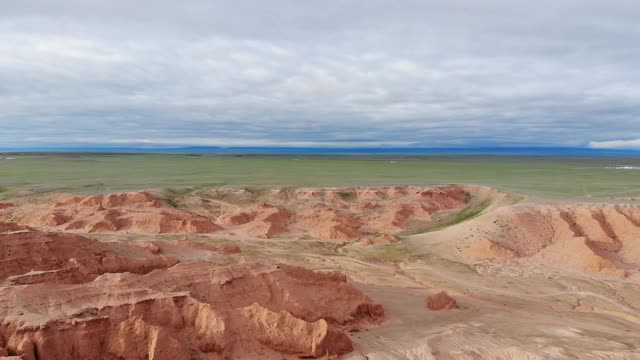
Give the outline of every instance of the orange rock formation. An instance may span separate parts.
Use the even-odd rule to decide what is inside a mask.
[[[449,310],[458,308],[457,301],[450,296],[444,290],[436,294],[430,295],[427,299],[427,308],[431,310]]]
[[[598,272],[623,277],[628,276],[628,271],[640,269],[640,207],[626,205],[566,205],[562,206],[540,205],[507,206],[497,210],[481,222],[479,234],[483,239],[472,244],[466,253],[470,256],[484,258],[528,258],[561,267]]]
[[[24,204],[8,210],[1,218],[30,226],[89,233],[108,232],[145,233],[151,234],[170,233],[209,233],[223,230],[219,223],[229,231],[257,238],[292,237],[302,237],[330,241],[348,242],[365,237],[371,238],[384,234],[392,235],[406,230],[416,223],[429,223],[434,221],[434,216],[442,212],[462,209],[469,202],[469,195],[463,186],[449,186],[438,188],[404,187],[386,187],[342,189],[277,190],[263,196],[260,203],[248,204],[248,192],[237,189],[216,189],[213,195],[229,201],[238,201],[238,204],[217,200],[206,200],[209,208],[195,206],[195,213],[166,206],[146,192],[85,196],[62,195],[56,198],[50,203]]]
[[[32,226],[47,227],[63,230],[76,230],[90,233],[99,232],[123,232],[160,234],[161,233],[209,233],[222,229],[210,219],[179,210],[164,206],[147,192],[140,193],[128,193],[86,196],[77,196],[65,195],[57,197],[54,203],[27,207],[23,209],[17,208],[12,211],[11,220]]]
[[[389,234],[383,234],[378,236],[364,239],[362,243],[362,245],[367,246],[373,245],[384,244],[394,243],[400,241],[399,238],[393,235]]]
[[[6,209],[8,208],[13,207],[16,205],[12,203],[0,203],[0,210]]]
[[[203,261],[189,262],[196,250],[201,257],[205,253],[236,253],[240,250],[231,246],[194,243],[187,240],[120,243],[104,243],[73,234],[45,233],[26,226],[0,223],[0,333],[0,355],[21,355],[24,360],[73,358],[78,359],[158,359],[224,358],[237,359],[287,355],[310,357],[342,354],[351,350],[351,341],[345,331],[355,329],[365,323],[380,321],[384,315],[383,308],[346,282],[346,277],[339,273],[322,273],[285,265],[275,267],[256,264],[221,264]]]

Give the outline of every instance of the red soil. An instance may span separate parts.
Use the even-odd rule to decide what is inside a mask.
[[[358,329],[362,324],[380,321],[384,315],[383,308],[346,282],[346,277],[339,273],[322,273],[285,265],[272,267],[256,264],[226,265],[203,261],[189,262],[195,248],[199,254],[237,253],[239,249],[227,246],[180,241],[105,243],[71,234],[44,233],[25,226],[0,223],[0,321],[0,355],[21,355],[24,360],[73,358],[78,359],[169,359],[220,358],[239,359],[265,357],[338,355],[352,350],[351,341],[344,331]]]
[[[42,281],[51,282],[69,282],[74,283],[94,278],[101,274],[113,272],[117,273],[122,272],[145,273],[157,268],[163,268],[176,264],[177,260],[163,256],[156,256],[138,247],[119,243],[103,243],[74,234],[43,233],[31,228],[14,224],[0,223],[0,279],[11,284],[25,284]]]
[[[0,210],[1,210],[13,207],[16,205],[12,203],[0,203]]]

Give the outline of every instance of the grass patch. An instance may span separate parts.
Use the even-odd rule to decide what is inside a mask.
[[[266,187],[240,187],[246,192],[240,194],[229,191],[217,191],[220,189],[212,188],[207,188],[203,191],[197,193],[196,195],[206,199],[222,201],[238,205],[249,205],[258,202],[262,197],[268,193],[270,189]]]
[[[350,202],[356,199],[356,195],[354,192],[346,191],[341,191],[339,192],[338,193],[339,197],[344,201]]]
[[[254,250],[257,252],[264,252],[264,247],[268,247],[270,251],[276,250],[282,252],[281,256],[284,254],[288,254],[296,256],[300,256],[301,254],[308,253],[318,255],[333,256],[337,255],[334,250],[336,244],[328,242],[318,241],[295,240],[291,241],[287,240],[288,241],[248,241],[247,243],[252,245]]]
[[[478,274],[472,266],[459,262],[449,260],[439,256],[432,253],[422,253],[420,254],[414,254],[409,256],[407,260],[411,262],[415,262],[419,261],[434,267],[446,269],[454,271],[459,273]]]
[[[443,219],[434,225],[425,228],[421,228],[417,226],[413,226],[414,230],[409,230],[398,235],[402,236],[407,236],[430,232],[438,231],[446,228],[472,219],[480,215],[485,209],[491,205],[491,201],[485,200],[475,204],[471,204],[451,217]]]
[[[0,199],[5,199],[3,198],[9,197],[10,193],[9,192],[9,188],[4,187],[0,186]]]
[[[352,257],[367,261],[375,261],[398,262],[407,260],[411,255],[413,251],[408,245],[402,242],[397,242],[397,243],[378,245],[363,247],[360,243],[352,244],[341,249],[343,255]]]
[[[485,200],[477,204],[468,206],[457,214],[454,218],[439,224],[435,227],[427,230],[427,232],[436,231],[441,230],[447,227],[455,225],[472,219],[480,215],[486,208],[490,206],[491,202],[489,200]]]
[[[88,183],[90,184],[85,184],[80,187],[82,190],[83,191],[97,191],[104,190],[105,188],[105,184],[103,183]]]
[[[506,197],[506,200],[512,205],[520,202],[527,198],[526,197],[526,196],[518,194],[512,193],[508,193]]]
[[[181,208],[181,200],[185,195],[189,194],[195,190],[192,188],[172,188],[165,190],[165,200],[168,205],[174,208]]]
[[[268,192],[268,189],[261,187],[244,187],[244,190],[248,192],[250,195],[250,201],[255,202],[257,201],[264,195]]]

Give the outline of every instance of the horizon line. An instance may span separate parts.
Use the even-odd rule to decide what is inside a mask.
[[[280,146],[178,146],[164,147],[116,146],[95,145],[91,146],[62,146],[22,147],[0,148],[0,154],[22,154],[54,153],[128,154],[187,154],[252,155],[389,155],[496,155],[562,156],[635,155],[640,156],[640,149],[608,149],[584,147],[549,147],[527,146],[518,147],[502,146],[468,147],[302,147]]]

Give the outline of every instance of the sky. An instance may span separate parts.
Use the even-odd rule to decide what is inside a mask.
[[[39,1],[5,1],[0,12],[0,148],[23,148],[49,146],[232,146],[359,147],[579,147],[640,150],[640,0],[567,0],[559,1],[473,0],[439,1],[337,0],[315,1],[287,0],[182,0],[77,0]]]

